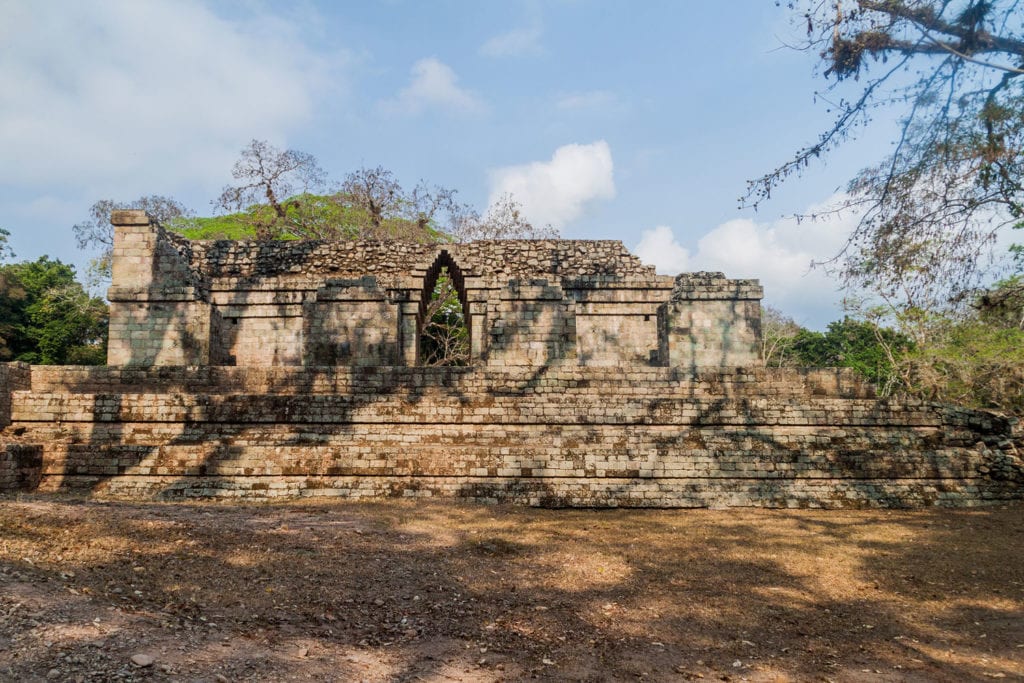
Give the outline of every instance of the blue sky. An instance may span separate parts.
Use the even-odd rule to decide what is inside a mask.
[[[736,209],[747,180],[773,168],[826,127],[831,117],[812,94],[824,84],[813,72],[814,56],[782,47],[797,40],[785,10],[766,0],[712,3],[557,0],[546,2],[204,2],[200,0],[147,0],[34,3],[0,0],[0,225],[11,231],[18,259],[48,254],[83,266],[88,256],[76,251],[71,228],[100,197],[128,201],[146,193],[170,195],[207,215],[241,148],[253,137],[314,154],[334,179],[361,165],[384,165],[409,185],[421,179],[457,188],[462,198],[482,209],[500,192],[513,191],[537,223],[552,223],[568,238],[619,239],[662,271],[722,269],[731,277],[760,277],[767,300],[813,328],[841,315],[839,295],[824,272],[807,273],[810,261],[834,255],[850,226],[849,218],[811,225],[782,218],[828,202],[854,172],[885,154],[890,127],[884,122],[783,189],[757,212]]]

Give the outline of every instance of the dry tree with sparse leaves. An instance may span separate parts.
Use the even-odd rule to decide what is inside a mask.
[[[786,4],[805,37],[799,48],[819,53],[821,74],[830,84],[815,96],[837,114],[834,122],[814,143],[798,151],[791,160],[750,183],[743,204],[754,207],[768,199],[776,186],[852,137],[876,115],[899,111],[901,126],[892,153],[850,181],[848,199],[836,210],[857,212],[861,220],[835,263],[847,286],[867,288],[886,298],[915,306],[954,305],[968,301],[972,289],[1010,261],[996,240],[1024,218],[1024,7],[1017,1],[981,0],[795,0]]]

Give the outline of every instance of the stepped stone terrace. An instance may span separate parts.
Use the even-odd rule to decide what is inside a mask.
[[[189,241],[165,231],[142,212],[122,211],[113,213],[115,233],[108,366],[52,367],[0,364],[0,491],[30,489],[138,497],[446,496],[553,506],[895,506],[988,504],[1024,498],[1024,433],[1016,419],[935,403],[875,397],[873,389],[848,371],[764,368],[760,358],[762,289],[757,281],[729,279],[719,272],[658,276],[616,241],[489,241],[447,245],[371,242]],[[469,360],[465,367],[425,367],[421,342],[428,302],[443,272],[455,286],[468,334]]]

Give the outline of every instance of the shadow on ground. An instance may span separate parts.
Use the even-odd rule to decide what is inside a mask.
[[[0,500],[0,679],[50,679],[476,681],[538,679],[553,680],[983,680],[1024,675],[1024,507],[976,511],[726,511],[546,510],[425,502],[313,503],[232,506],[215,503],[142,504],[29,497]],[[140,668],[129,660],[136,653],[153,657],[153,664]]]

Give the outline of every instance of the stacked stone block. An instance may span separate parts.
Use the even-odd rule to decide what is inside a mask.
[[[565,279],[562,285],[575,306],[577,357],[579,364],[590,366],[658,366],[669,365],[660,353],[659,330],[659,311],[671,286],[671,278],[632,277],[617,279],[598,276]]]
[[[40,483],[42,475],[42,446],[34,444],[29,445],[13,443],[0,444],[0,492],[32,491],[37,489]]]
[[[12,391],[29,389],[31,381],[31,373],[29,364],[17,362],[12,363],[0,363],[0,431],[11,423]]]
[[[760,289],[754,281],[728,280],[716,273],[672,278],[657,275],[616,241],[501,240],[442,246],[395,242],[319,242],[191,241],[167,233],[140,212],[115,212],[114,282],[109,295],[112,306],[109,363],[121,365],[222,364],[244,366],[419,364],[419,337],[434,283],[441,267],[454,274],[469,333],[472,363],[498,366],[559,364],[715,367],[758,363]]]
[[[668,366],[708,367],[751,364],[759,361],[761,330],[760,300],[764,293],[756,280],[729,280],[720,272],[683,273],[676,277],[670,299],[660,310],[662,356]]]
[[[366,242],[192,242],[166,233],[140,212],[115,212],[114,281],[111,290],[110,368],[0,366],[0,489],[76,490],[145,497],[445,496],[546,505],[669,507],[714,506],[847,506],[978,505],[1024,498],[1024,435],[1016,421],[988,413],[908,400],[880,399],[849,371],[770,369],[759,366],[761,289],[755,280],[728,280],[719,272],[660,277],[616,242],[494,241],[448,246]],[[419,336],[435,281],[444,268],[453,279],[470,333],[472,365],[460,368],[419,368]]]
[[[576,331],[575,306],[572,300],[567,298],[562,288],[545,280],[513,281],[500,292],[500,301],[489,310],[490,338],[486,355],[487,364],[494,366],[518,365],[542,367],[566,363],[576,365]]]
[[[108,363],[120,365],[196,365],[222,362],[215,342],[219,324],[214,319],[216,314],[208,302],[204,284],[160,226],[152,223],[143,211],[114,211],[112,215],[114,230],[112,285],[108,292],[110,303],[110,331],[108,345]]]
[[[311,366],[391,366],[400,364],[401,352],[397,309],[388,299],[386,293],[378,287],[375,278],[367,276],[358,280],[332,279],[317,291],[315,299],[306,304],[303,314],[305,336],[309,340],[303,364]]]
[[[849,372],[738,368],[689,372],[676,368],[548,366],[541,370],[516,365],[508,368],[261,368],[32,368],[31,385],[13,392],[12,425],[0,438],[19,430],[18,444],[40,449],[42,490],[84,490],[124,496],[223,496],[255,498],[282,496],[449,496],[550,505],[670,507],[713,506],[853,506],[974,505],[1021,499],[1024,481],[1019,424],[998,415],[921,402],[880,400]]]

